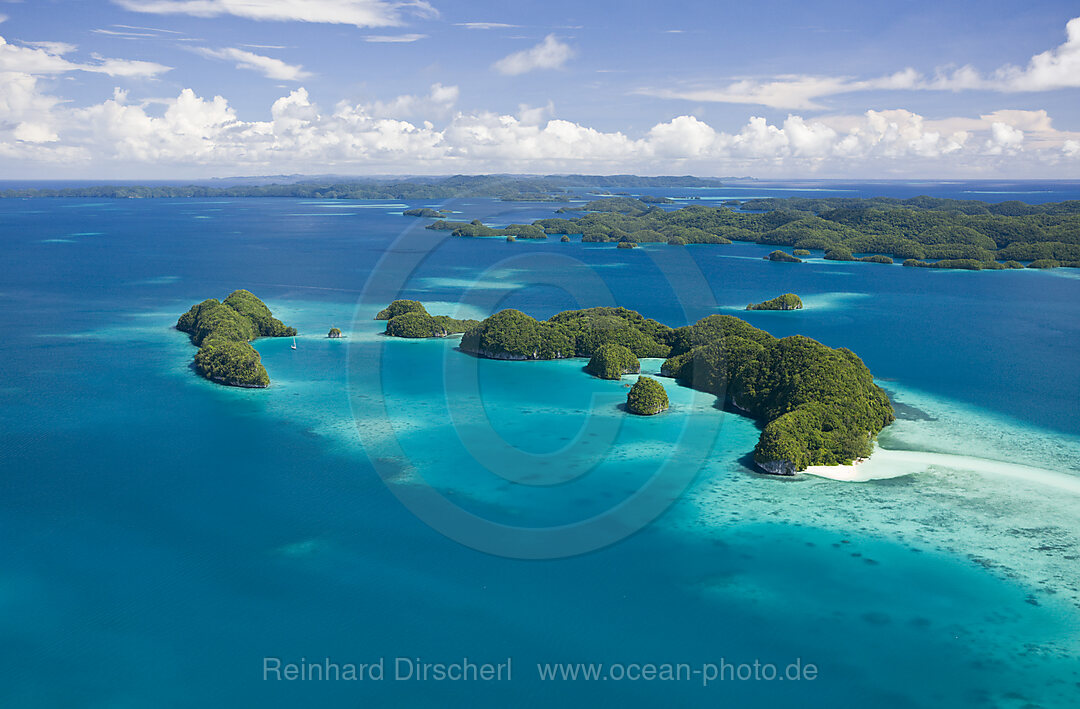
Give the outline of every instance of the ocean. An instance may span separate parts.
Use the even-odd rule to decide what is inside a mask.
[[[968,272],[824,261],[818,251],[803,265],[765,262],[770,247],[748,244],[616,250],[614,245],[451,238],[400,212],[430,205],[497,226],[551,216],[558,204],[474,199],[441,201],[0,199],[0,232],[5,256],[0,291],[0,707],[703,706],[1068,707],[1080,704],[1080,418],[1080,275],[1074,269]],[[897,404],[898,421],[881,433],[878,457],[903,476],[861,483],[760,475],[748,458],[760,429],[706,397],[663,379],[673,407],[660,417],[630,418],[619,407],[630,381],[599,381],[582,372],[583,361],[502,362],[469,358],[448,341],[388,341],[373,314],[394,298],[418,298],[434,313],[478,318],[510,306],[542,318],[571,307],[622,305],[676,327],[715,312],[738,315],[778,336],[799,333],[858,353]],[[299,333],[296,351],[288,339],[255,342],[274,384],[266,390],[229,389],[201,380],[189,368],[196,348],[172,325],[191,304],[239,288],[252,290]],[[1080,182],[802,182],[734,183],[726,188],[649,190],[684,204],[772,196],[930,196],[1038,202],[1080,199]],[[286,679],[266,670],[274,663],[384,666],[383,679]],[[396,667],[509,663],[512,678],[396,678]],[[744,306],[789,291],[804,298],[802,312],[743,312]],[[594,667],[594,679],[541,676],[559,663]],[[766,678],[761,668],[800,669],[790,679]],[[674,678],[647,677],[649,666],[676,668]]]

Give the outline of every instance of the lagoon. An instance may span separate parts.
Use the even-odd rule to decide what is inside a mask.
[[[241,200],[0,200],[0,237],[9,265],[0,279],[0,443],[2,472],[0,572],[0,661],[13,679],[0,685],[0,704],[6,706],[316,706],[587,703],[644,706],[696,703],[911,706],[1074,705],[1078,698],[1080,491],[1080,368],[1080,282],[1073,271],[955,272],[820,261],[791,265],[761,260],[772,248],[744,243],[676,249],[660,244],[625,251],[601,244],[439,238],[401,209],[433,205],[496,225],[548,217],[559,205],[474,199],[442,203],[306,203],[287,199]],[[511,306],[542,318],[571,307],[617,303],[674,326],[717,311],[735,313],[775,335],[801,334],[857,352],[897,403],[900,417],[879,439],[910,474],[859,483],[759,476],[745,458],[759,434],[752,422],[664,379],[673,408],[656,418],[627,417],[615,407],[629,381],[593,380],[576,360],[520,363],[474,360],[444,341],[387,341],[373,313],[395,297],[422,299],[432,312],[475,318]],[[621,541],[577,557],[527,560],[494,556],[451,541],[409,512],[398,493],[429,486],[475,516],[506,527],[543,528],[598,516],[641,489],[684,434],[710,438],[706,462],[687,483],[655,488],[658,517]],[[274,385],[263,391],[227,389],[201,380],[189,368],[193,347],[172,325],[192,301],[249,288],[300,334],[295,352],[284,339],[255,342]],[[448,683],[265,683],[259,675],[264,657],[422,657],[433,662],[513,657],[514,680],[455,687]],[[820,671],[811,682],[542,682],[537,663],[717,663],[812,661]],[[672,192],[671,196],[739,198],[838,188],[853,196],[930,194],[995,199],[1075,199],[1077,184],[802,183]],[[804,299],[800,312],[733,312],[789,291]],[[507,460],[527,460],[518,483],[494,473]],[[554,466],[569,479],[560,484],[533,486]],[[326,339],[330,326],[342,328],[343,340]]]

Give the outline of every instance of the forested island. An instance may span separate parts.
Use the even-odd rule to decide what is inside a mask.
[[[778,311],[797,310],[803,308],[803,303],[799,296],[791,293],[787,293],[772,299],[760,303],[747,305],[746,310],[769,310]]]
[[[454,319],[447,316],[431,316],[423,304],[414,300],[396,300],[376,315],[375,319],[387,321],[385,334],[389,336],[416,339],[438,337],[445,337],[455,334],[460,334],[479,322],[475,320],[464,320]]]
[[[628,411],[637,415],[649,416],[661,413],[669,408],[669,400],[663,385],[653,378],[641,375],[632,387],[628,394],[626,407]]]
[[[987,270],[1028,267],[1037,268],[1080,267],[1080,200],[1034,205],[1017,202],[994,203],[921,197],[903,200],[887,198],[763,199],[713,206],[692,205],[673,210],[630,197],[612,197],[559,211],[573,218],[561,216],[495,229],[476,222],[436,221],[427,228],[449,230],[456,236],[476,237],[513,235],[518,238],[541,239],[553,235],[580,234],[583,242],[695,244],[726,244],[741,241],[792,248],[792,253],[776,249],[766,259],[797,263],[813,249],[823,251],[826,260],[891,264],[901,258],[906,266]]]
[[[296,335],[295,328],[285,326],[281,321],[274,317],[266,304],[247,290],[236,290],[223,301],[208,299],[191,307],[177,322],[177,329],[190,335],[191,340],[199,349],[195,356],[194,367],[199,374],[212,381],[231,386],[251,388],[263,388],[269,386],[270,380],[259,354],[249,343],[258,337],[287,337]]]
[[[426,208],[415,208],[405,210],[401,213],[405,216],[409,216],[440,219],[448,215],[448,213],[440,210],[424,207]]]
[[[589,356],[588,372],[610,379],[640,370],[637,357],[666,358],[660,373],[695,389],[719,396],[727,404],[761,422],[764,427],[753,455],[758,467],[772,474],[791,475],[810,466],[849,464],[870,455],[877,432],[894,420],[892,405],[863,362],[851,350],[831,348],[809,338],[797,335],[778,339],[734,316],[713,314],[692,325],[672,328],[626,308],[601,307],[561,312],[542,322],[516,309],[503,310],[466,328],[459,349],[479,357],[507,360],[546,360]],[[639,413],[656,413],[666,407],[666,392],[661,403],[653,385],[645,383],[638,393],[642,402]],[[390,315],[390,321],[416,311],[416,301],[397,301],[379,315]],[[637,405],[628,400],[628,411]]]
[[[593,375],[603,379],[616,380],[627,374],[634,374],[640,372],[640,363],[633,351],[623,345],[611,343],[601,345],[595,349],[585,369]]]
[[[802,259],[792,254],[788,254],[782,250],[775,250],[762,258],[775,262],[802,263]]]

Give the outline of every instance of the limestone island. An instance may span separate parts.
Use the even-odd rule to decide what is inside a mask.
[[[332,327],[328,332],[327,337],[331,339],[337,339],[342,337],[342,333],[340,329],[336,327]]]
[[[587,372],[603,379],[616,380],[627,374],[635,374],[640,372],[640,364],[638,359],[631,350],[622,345],[612,343],[600,345],[594,352],[585,368]]]
[[[450,213],[426,207],[424,208],[418,208],[408,209],[402,212],[403,216],[408,216],[428,218],[441,219],[447,216]]]
[[[467,329],[477,324],[477,320],[464,320],[454,319],[447,316],[431,316],[423,304],[414,300],[396,300],[376,315],[375,319],[387,321],[385,334],[389,336],[414,339],[441,337],[464,333]]]
[[[258,352],[249,343],[258,337],[289,337],[297,335],[296,329],[285,325],[274,317],[266,304],[247,290],[236,290],[223,301],[208,299],[191,307],[177,322],[176,329],[189,334],[191,340],[199,349],[194,358],[194,367],[197,373],[210,380],[224,385],[249,388],[265,388],[271,383]]]
[[[646,376],[640,376],[628,393],[626,407],[629,412],[638,415],[649,416],[661,413],[669,408],[669,400],[663,385],[653,378]]]
[[[802,259],[781,250],[775,250],[763,258],[763,259],[775,262],[801,263]]]
[[[512,237],[524,239],[548,239],[548,234],[543,227],[537,225],[511,224],[504,228],[494,228],[486,226],[478,219],[468,222],[456,222],[441,219],[430,224],[425,228],[433,230],[451,231],[451,236],[478,237]]]
[[[543,322],[515,309],[507,309],[466,327],[459,348],[478,357],[506,360],[547,360],[589,356],[588,371],[608,378],[634,367],[621,346],[635,358],[666,358],[660,373],[696,390],[716,395],[724,403],[762,423],[763,428],[753,454],[757,467],[771,474],[792,475],[811,466],[849,465],[870,456],[877,433],[895,419],[892,405],[863,362],[850,349],[830,347],[801,335],[778,338],[731,315],[711,315],[689,326],[673,328],[626,308],[601,307],[561,312]],[[418,312],[432,319],[417,301],[397,301],[381,313],[394,319]],[[387,335],[394,335],[388,322]]]
[[[788,293],[760,303],[747,305],[746,310],[765,310],[780,311],[797,310],[803,308],[803,303],[797,294]]]

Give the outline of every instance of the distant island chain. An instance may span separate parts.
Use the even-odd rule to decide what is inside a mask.
[[[59,188],[25,188],[0,191],[0,199],[53,198],[256,198],[442,200],[483,197],[515,202],[566,203],[554,217],[493,228],[478,220],[452,221],[450,211],[441,204],[404,208],[404,216],[436,220],[426,227],[468,237],[501,237],[506,241],[545,239],[553,235],[568,243],[575,234],[585,243],[614,242],[618,248],[631,249],[643,243],[664,243],[672,245],[725,244],[738,241],[785,247],[766,256],[771,261],[797,263],[819,251],[829,261],[859,261],[889,265],[900,259],[905,267],[977,270],[1080,267],[1080,200],[1033,204],[1012,200],[995,203],[924,196],[909,198],[781,198],[725,199],[718,207],[696,203],[697,196],[675,199],[627,192],[631,190],[718,188],[725,182],[711,178],[572,175],[456,175],[451,177],[308,179],[283,184],[195,185],[105,185]],[[694,204],[672,208],[688,201]]]
[[[987,203],[982,201],[919,197],[909,199],[877,198],[805,198],[729,200],[718,206],[691,205],[671,210],[660,205],[674,202],[665,198],[612,196],[557,210],[565,215],[497,228],[486,226],[479,219],[468,222],[435,218],[432,210],[409,210],[416,215],[437,219],[426,228],[450,231],[454,236],[517,239],[546,239],[553,235],[580,235],[583,243],[613,243],[626,249],[644,243],[664,243],[674,246],[701,244],[725,245],[737,241],[789,247],[792,251],[775,250],[764,258],[771,261],[799,263],[817,249],[826,260],[893,264],[895,259],[903,259],[903,266],[976,270],[1031,268],[1080,267],[1080,200],[1034,205],[1018,202]]]

